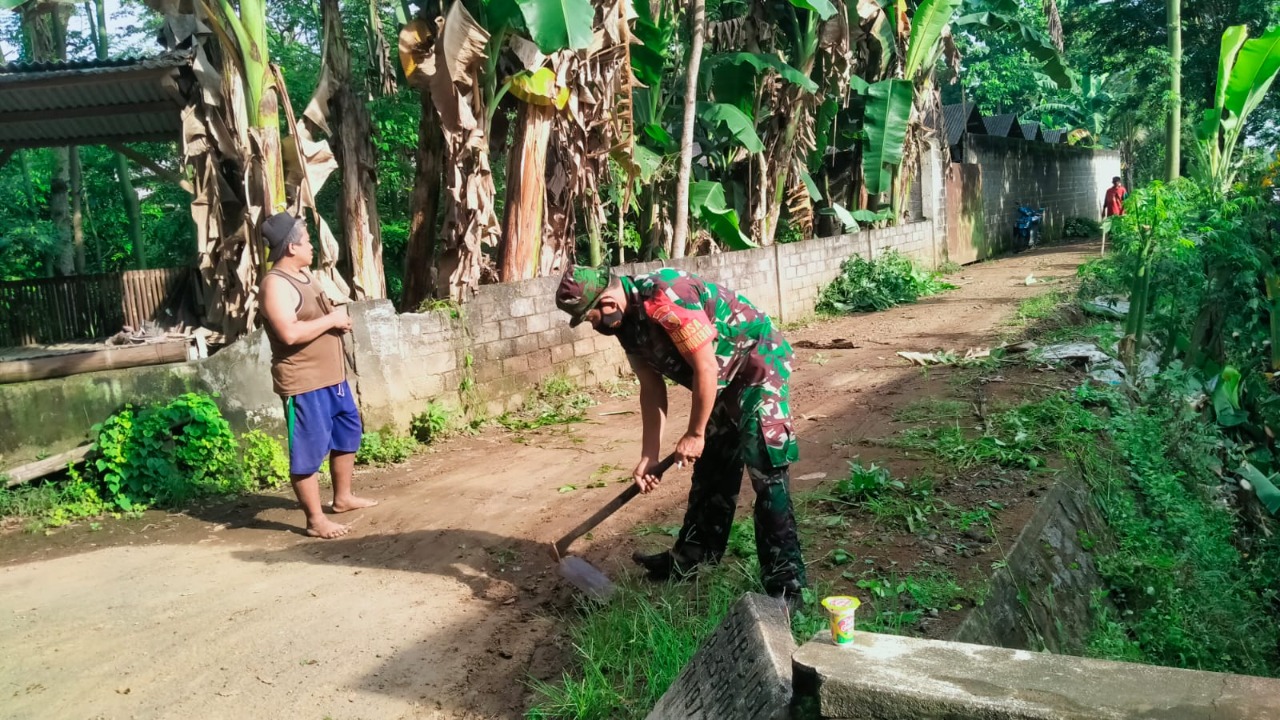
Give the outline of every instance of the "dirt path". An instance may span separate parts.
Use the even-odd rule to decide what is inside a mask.
[[[562,652],[555,643],[557,618],[568,597],[546,555],[546,542],[612,497],[634,459],[638,417],[617,412],[635,409],[635,398],[607,399],[588,413],[593,422],[526,435],[522,444],[503,431],[454,440],[394,470],[360,472],[358,486],[383,504],[354,516],[354,535],[328,543],[301,537],[293,501],[284,495],[261,495],[187,514],[148,513],[144,518],[68,528],[47,537],[11,532],[0,541],[0,693],[6,718],[288,717],[293,718],[518,718],[528,701],[527,678],[556,676]],[[847,454],[832,447],[880,433],[894,410],[908,403],[921,372],[895,356],[895,351],[988,346],[1021,300],[1051,288],[1023,282],[1027,275],[1069,277],[1088,249],[1068,246],[971,267],[951,279],[962,287],[935,299],[877,314],[818,323],[787,334],[797,346],[846,338],[854,349],[799,349],[793,396],[803,454],[792,475],[844,472]],[[688,475],[675,473],[655,496],[640,499],[601,527],[584,546],[586,556],[612,573],[623,572],[637,523],[678,521]],[[687,393],[674,393],[673,426],[687,413]]]

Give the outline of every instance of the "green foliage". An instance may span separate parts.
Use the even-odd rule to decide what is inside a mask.
[[[837,483],[833,491],[835,496],[842,501],[854,503],[876,496],[888,490],[902,490],[905,486],[903,482],[892,478],[890,471],[873,463],[867,467],[857,460],[849,462],[849,475]]]
[[[532,720],[636,720],[645,717],[707,635],[711,633],[744,591],[760,591],[754,572],[747,564],[732,560],[700,573],[694,581],[681,584],[642,584],[633,580],[623,581],[611,602],[605,605],[587,605],[583,614],[568,619],[568,633],[574,653],[571,666],[557,685],[534,680],[531,684],[539,699],[525,716]]]
[[[90,475],[105,491],[105,499],[111,506],[127,511],[142,507],[178,507],[198,498],[247,490],[236,438],[211,396],[187,393],[164,405],[137,408],[129,405],[96,427],[96,438],[87,461]]]
[[[417,443],[414,438],[410,437],[399,436],[389,428],[385,427],[379,430],[365,433],[362,437],[361,443],[355,458],[356,464],[382,466],[401,463],[409,459],[417,448]]]
[[[580,422],[585,419],[585,410],[596,403],[590,395],[580,390],[572,380],[564,376],[556,376],[544,382],[516,413],[505,413],[497,418],[498,424],[512,431],[525,431],[553,425],[559,425]]]
[[[1249,534],[1238,517],[1214,499],[1214,489],[1221,484],[1216,472],[1223,443],[1220,430],[1202,422],[1177,397],[1179,384],[1171,375],[1172,387],[1156,389],[1143,406],[1121,409],[1106,425],[1107,444],[1098,444],[1093,436],[1076,436],[1065,448],[1077,458],[1112,531],[1115,546],[1097,557],[1098,569],[1108,584],[1108,597],[1122,613],[1104,616],[1089,646],[1092,653],[1105,657],[1150,662],[1194,669],[1262,675],[1280,674],[1280,657],[1274,644],[1257,643],[1257,637],[1275,637],[1280,628],[1275,609],[1274,573],[1280,560],[1280,549],[1274,539],[1255,539],[1251,553],[1239,550],[1239,537]]]
[[[930,273],[917,269],[907,257],[895,251],[890,251],[870,262],[859,256],[854,256],[842,263],[840,275],[822,290],[816,310],[821,313],[847,313],[883,310],[901,304],[913,302],[922,297],[939,293],[955,287],[942,280],[938,273]]]
[[[245,480],[252,487],[277,488],[289,482],[290,478],[288,458],[284,448],[278,440],[260,430],[254,429],[243,435],[243,464]]]
[[[1100,236],[1102,231],[1101,224],[1097,221],[1091,218],[1081,217],[1071,217],[1065,221],[1063,233],[1064,237],[1073,238],[1095,238]]]
[[[425,445],[443,437],[453,428],[454,420],[454,413],[450,408],[438,402],[432,401],[427,406],[425,410],[412,418],[410,424],[410,435],[418,442]]]

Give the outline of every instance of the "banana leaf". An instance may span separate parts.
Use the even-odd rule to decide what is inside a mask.
[[[564,49],[581,50],[588,48],[592,42],[594,10],[588,0],[516,0],[531,38],[542,52],[548,54]]]
[[[775,55],[761,53],[740,52],[736,53],[724,53],[711,56],[704,61],[705,72],[711,72],[726,64],[735,65],[749,65],[758,72],[772,70],[776,72],[785,80],[810,93],[815,93],[819,90],[817,84],[800,70],[788,64]]]
[[[1017,40],[1019,45],[1042,63],[1041,71],[1055,82],[1060,89],[1077,91],[1078,84],[1066,64],[1064,59],[1046,35],[1037,29],[1024,23],[1011,13],[984,11],[967,14],[955,20],[956,26],[978,27],[996,32],[1007,32]]]
[[[1233,64],[1225,69],[1229,79],[1226,87],[1224,108],[1242,125],[1252,111],[1258,107],[1280,71],[1280,25],[1257,38],[1241,43]],[[1240,33],[1248,33],[1242,26],[1237,26],[1224,33],[1222,54],[1226,57],[1229,43],[1238,42]],[[1224,69],[1219,67],[1219,83]]]
[[[911,34],[904,69],[904,77],[913,81],[921,71],[927,72],[932,69],[940,53],[942,34],[950,25],[955,14],[963,3],[963,0],[924,0],[917,9],[912,20]]]
[[[791,4],[795,7],[815,12],[821,20],[825,21],[831,18],[836,12],[835,6],[828,0],[790,0]]]
[[[913,86],[911,82],[899,79],[891,79],[878,82],[869,87],[866,108],[866,137],[864,141],[863,164],[867,193],[875,195],[889,191],[892,183],[892,175],[889,168],[898,166],[902,163],[906,135],[913,99]]]
[[[705,224],[715,237],[732,250],[744,250],[758,247],[741,230],[737,212],[727,207],[724,188],[719,182],[709,181],[698,181],[690,185],[690,209]]]
[[[830,210],[841,223],[845,231],[850,233],[859,231],[861,228],[851,212],[842,205],[837,203],[830,204]]]
[[[813,178],[807,170],[800,168],[799,173],[800,179],[804,185],[811,201],[817,202],[821,200],[822,196]]]
[[[1223,427],[1233,427],[1243,424],[1248,421],[1248,413],[1241,409],[1239,398],[1241,381],[1242,377],[1239,371],[1231,366],[1226,366],[1218,376],[1212,395],[1213,408],[1219,425]]]
[[[1280,512],[1280,492],[1275,483],[1276,475],[1265,475],[1248,461],[1243,461],[1237,473],[1251,484],[1255,493],[1258,498],[1273,516]]]
[[[711,128],[723,127],[728,130],[729,134],[751,153],[758,153],[764,150],[764,145],[755,131],[753,120],[736,106],[722,103],[698,103],[698,120]]]

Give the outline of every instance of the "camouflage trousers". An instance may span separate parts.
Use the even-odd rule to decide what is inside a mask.
[[[789,466],[775,467],[764,449],[761,426],[754,417],[740,418],[737,393],[723,392],[714,406],[708,423],[703,454],[694,464],[688,504],[681,531],[671,552],[676,565],[686,567],[721,559],[727,547],[742,481],[744,463],[756,496],[754,507],[755,543],[765,589],[774,593],[787,589],[793,590],[807,583],[789,489]]]

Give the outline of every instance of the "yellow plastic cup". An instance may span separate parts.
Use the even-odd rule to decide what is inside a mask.
[[[837,646],[848,647],[854,643],[855,612],[861,605],[859,598],[848,596],[831,596],[822,600],[822,604],[829,614],[832,639]]]

